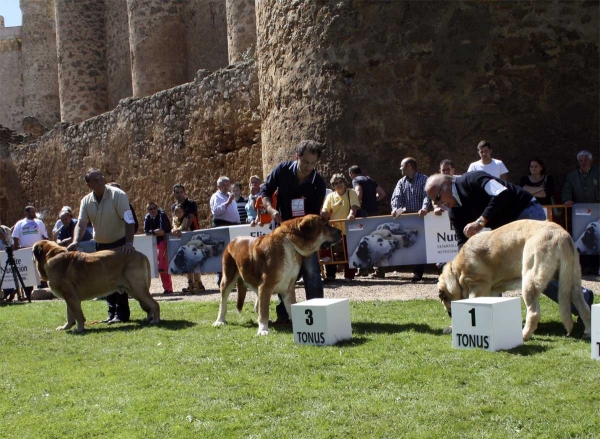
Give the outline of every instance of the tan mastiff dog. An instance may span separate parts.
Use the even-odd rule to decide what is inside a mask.
[[[139,302],[143,310],[147,312],[147,319],[150,324],[157,324],[160,319],[160,312],[158,303],[152,298],[149,291],[151,278],[149,261],[143,253],[136,252],[129,256],[113,250],[101,251],[91,254],[80,252],[69,252],[54,242],[46,240],[35,242],[33,249],[34,259],[41,278],[50,282],[50,288],[54,296],[65,299],[67,306],[67,323],[56,330],[68,330],[77,322],[77,327],[74,332],[83,333],[85,320],[81,306],[81,301],[104,296],[112,292],[117,291],[130,295]]]
[[[572,237],[563,229],[554,223],[530,220],[520,220],[508,224],[490,232],[480,233],[470,238],[453,260],[445,265],[438,282],[439,296],[449,313],[451,309],[451,301],[476,297],[497,296],[508,290],[521,289],[523,299],[527,307],[526,322],[523,331],[523,339],[528,340],[534,332],[540,320],[539,298],[551,280],[559,280],[558,300],[561,318],[569,336],[572,332],[571,301],[575,306],[585,325],[584,337],[589,337],[591,333],[590,309],[584,298],[581,287],[581,270],[578,256]],[[451,332],[451,326],[444,331]]]
[[[222,261],[223,275],[220,286],[221,300],[218,318],[212,325],[216,327],[226,324],[227,301],[232,288],[237,285],[238,290],[237,311],[241,312],[248,287],[258,293],[258,335],[266,335],[270,332],[268,328],[270,299],[272,294],[281,294],[287,313],[291,316],[291,305],[295,303],[295,285],[303,259],[310,256],[324,244],[333,245],[340,241],[342,237],[340,230],[329,225],[327,220],[317,215],[307,215],[303,217],[285,221],[270,234],[258,237],[238,237],[229,243],[224,252]]]

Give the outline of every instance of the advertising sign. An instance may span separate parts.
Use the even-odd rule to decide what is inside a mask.
[[[579,254],[584,255],[600,255],[600,204],[594,203],[574,204],[572,207],[572,236]]]
[[[13,252],[13,255],[16,267],[20,274],[26,287],[34,287],[38,285],[40,281],[33,259],[32,248],[24,248]],[[15,281],[16,275],[13,275],[13,269],[11,265],[7,265],[7,254],[3,250],[0,254],[0,279],[1,279],[6,267],[6,273],[1,288],[4,289],[8,289],[15,288]]]

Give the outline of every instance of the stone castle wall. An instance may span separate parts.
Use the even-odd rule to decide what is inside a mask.
[[[4,157],[0,182],[0,217],[11,225],[22,217],[23,207],[31,203],[44,215],[47,226],[53,224],[62,205],[78,208],[80,200],[89,191],[82,178],[89,167],[97,167],[103,171],[108,181],[118,181],[129,196],[140,218],[144,217],[146,204],[152,200],[167,210],[173,202],[172,187],[175,183],[183,183],[189,196],[198,202],[201,225],[208,227],[209,198],[216,190],[218,176],[227,175],[234,181],[241,181],[246,188],[250,176],[261,172],[261,159],[258,81],[254,64],[241,64],[233,68],[214,72],[200,71],[194,82],[163,91],[150,97],[124,100],[113,110],[76,125],[62,124],[33,143],[7,145],[20,140],[0,129],[0,158]]]
[[[575,153],[584,148],[599,151],[599,52],[598,1],[567,2],[510,1],[346,2],[283,2],[272,0],[256,1],[259,54],[259,69],[262,113],[263,169],[265,173],[280,161],[293,156],[293,148],[301,139],[312,138],[325,142],[327,148],[321,170],[327,176],[358,163],[390,193],[401,175],[398,167],[403,157],[414,156],[424,174],[435,172],[442,158],[454,159],[458,173],[465,173],[469,163],[479,159],[475,147],[482,138],[492,143],[494,155],[506,163],[511,181],[518,182],[531,156],[542,156],[553,175],[560,176],[576,167]]]
[[[22,73],[23,69],[22,60],[23,56],[22,47],[22,34],[21,27],[4,27],[0,24],[0,125],[11,127],[20,127],[24,116],[23,97],[23,82]]]

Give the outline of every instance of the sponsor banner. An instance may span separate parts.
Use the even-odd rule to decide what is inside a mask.
[[[222,265],[221,258],[224,249],[229,242],[229,227],[220,227],[217,228],[184,232],[180,238],[170,235],[168,236],[167,249],[169,265],[168,273],[173,274],[198,273],[209,273],[220,272]]]
[[[579,254],[588,255],[600,255],[600,204],[596,203],[579,203],[572,206],[572,236]]]
[[[443,212],[441,217],[430,213],[424,217],[424,227],[426,231],[425,238],[426,245],[427,263],[449,262],[458,254],[457,238],[453,227],[449,220],[447,212]]]
[[[346,221],[346,233],[348,257],[350,268],[361,268],[421,264],[427,262],[424,220],[416,214],[407,214],[395,219],[390,216],[384,217],[361,218],[351,221]]]
[[[139,252],[145,255],[148,259],[150,263],[151,274],[151,278],[159,278],[158,266],[157,245],[156,240],[156,236],[152,235],[135,235],[133,243],[135,249]]]
[[[269,234],[271,231],[269,225],[264,225],[260,227],[258,225],[253,227],[248,224],[244,224],[246,225],[232,226],[229,227],[229,235],[230,241],[239,236],[246,236],[257,237]]]
[[[36,287],[40,282],[39,276],[33,260],[32,248],[24,248],[13,252],[15,263],[18,270],[26,287]],[[18,284],[18,279],[16,275],[13,275],[13,269],[10,265],[6,266],[7,260],[7,256],[6,252],[2,251],[0,253],[0,280],[6,267],[6,273],[1,288],[6,289],[15,288],[15,277]]]

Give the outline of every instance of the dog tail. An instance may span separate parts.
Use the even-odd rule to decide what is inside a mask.
[[[561,253],[560,255],[558,299],[559,309],[561,315],[561,319],[569,336],[573,328],[573,322],[571,312],[571,303],[577,294],[582,295],[581,290],[581,271],[578,254],[571,238],[567,235],[564,239],[560,249]]]

